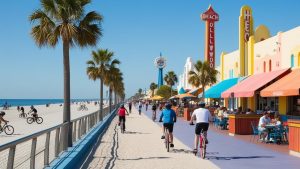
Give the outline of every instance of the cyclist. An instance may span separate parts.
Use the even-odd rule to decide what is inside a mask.
[[[132,106],[132,102],[129,102],[128,105],[129,109],[129,113],[131,113]]]
[[[167,128],[169,132],[170,140],[170,147],[174,147],[173,140],[173,128],[174,124],[176,121],[176,113],[171,108],[171,104],[168,103],[167,105],[166,103],[166,107],[162,112],[160,116],[160,118],[159,122],[162,122],[162,118],[163,120],[163,125],[162,130],[163,128],[163,134],[166,127]],[[161,139],[165,139],[165,138],[164,134],[161,138]]]
[[[25,117],[25,111],[23,106],[20,107],[21,114],[20,115],[24,117]]]
[[[156,112],[157,108],[155,103],[153,103],[152,107],[152,111],[153,115],[155,118],[153,119],[156,119]]]
[[[0,127],[2,128],[1,122],[4,122],[5,124],[10,121],[5,120],[3,117],[5,116],[5,112],[1,111],[0,114]]]
[[[38,117],[37,111],[35,107],[33,106],[31,106],[31,109],[28,113],[28,114],[32,112],[32,116],[35,118]]]
[[[195,135],[194,144],[194,148],[193,152],[196,153],[197,153],[197,149],[199,141],[200,134],[202,130],[203,130],[205,138],[206,138],[205,143],[208,144],[207,135],[207,131],[209,126],[209,122],[211,118],[211,115],[208,109],[205,108],[205,104],[204,102],[200,102],[199,105],[200,108],[194,110],[194,111],[192,114],[191,121],[190,119],[190,124],[193,125],[193,120],[196,119]]]
[[[123,122],[123,127],[125,132],[125,124],[126,118],[125,120],[126,113],[126,111],[128,116],[128,111],[127,110],[124,106],[123,104],[122,104],[118,111],[119,119],[119,123],[118,124],[119,126],[122,120]]]

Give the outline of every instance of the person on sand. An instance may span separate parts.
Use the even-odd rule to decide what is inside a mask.
[[[31,110],[27,113],[30,114],[32,111],[32,116],[34,117],[38,117],[37,111],[35,107],[34,109],[34,106],[31,106]]]
[[[127,110],[124,106],[124,104],[122,104],[118,111],[119,118],[119,122],[118,124],[119,126],[122,120],[123,122],[123,126],[125,132],[125,124],[126,118],[125,117],[127,112],[127,115],[129,115]]]
[[[5,124],[10,121],[5,120],[3,117],[5,116],[5,112],[1,111],[0,114],[0,127],[2,127],[1,122],[4,122]]]
[[[171,104],[167,103],[165,107],[166,107],[162,112],[160,116],[160,118],[159,122],[163,122],[163,128],[162,126],[163,132],[164,133],[166,127],[167,130],[168,128],[170,140],[170,147],[174,147],[173,140],[173,131],[174,123],[175,123],[177,119],[176,118],[176,114],[174,110],[172,109],[171,108]],[[160,138],[162,139],[165,139],[165,136],[164,135]]]

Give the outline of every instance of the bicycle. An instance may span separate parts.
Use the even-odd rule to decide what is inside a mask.
[[[80,108],[79,106],[77,110],[80,111],[87,111],[88,109],[85,105],[81,105]]]
[[[120,122],[121,133],[124,134],[125,130],[124,125],[124,120],[122,118]]]
[[[165,127],[164,130],[165,141],[163,142],[165,142],[165,146],[167,150],[167,152],[169,152],[170,146],[169,135],[169,131],[167,127]]]
[[[200,157],[203,159],[205,159],[206,155],[206,139],[203,129],[202,129],[199,136],[199,141]],[[195,151],[194,153],[196,157],[197,153],[197,152]],[[190,123],[190,125],[194,125],[194,123]]]
[[[43,118],[41,117],[35,116],[37,117],[32,116],[34,117],[28,117],[27,119],[27,123],[29,124],[33,124],[31,123],[35,122],[39,124],[41,124],[43,122]]]
[[[4,131],[7,135],[12,135],[14,132],[14,127],[10,125],[9,126],[6,122],[3,126],[3,128],[0,124],[0,133]]]
[[[21,118],[26,118],[27,116],[27,114],[25,113],[20,113],[19,116]]]

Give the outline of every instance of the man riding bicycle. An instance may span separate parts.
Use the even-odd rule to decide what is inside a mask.
[[[123,127],[125,132],[125,125],[126,117],[125,119],[126,113],[126,111],[128,116],[128,111],[127,110],[124,106],[123,104],[122,104],[118,111],[119,119],[119,123],[118,123],[120,126],[122,120],[123,122]]]
[[[195,133],[194,148],[193,152],[196,153],[197,153],[197,149],[199,141],[199,137],[202,130],[206,139],[205,142],[207,144],[208,144],[207,135],[207,131],[209,127],[209,122],[211,118],[211,115],[208,109],[205,108],[205,104],[206,103],[202,102],[198,104],[200,108],[194,110],[194,111],[191,117],[190,124],[193,125],[193,121],[195,118],[196,122]]]
[[[0,127],[2,127],[1,122],[4,122],[5,124],[10,121],[5,120],[3,117],[5,116],[5,112],[1,111],[0,114]]]
[[[176,121],[176,115],[175,111],[171,109],[171,104],[167,103],[169,104],[166,104],[166,108],[164,109],[163,110],[160,116],[160,118],[159,122],[162,122],[162,118],[163,120],[163,125],[162,130],[163,128],[163,134],[164,132],[166,127],[166,129],[168,129],[170,137],[169,140],[170,138],[170,147],[174,147],[173,140],[173,128],[174,124]],[[160,138],[162,139],[165,139],[165,136],[164,135]]]
[[[155,120],[156,118],[156,113],[157,107],[155,103],[153,103],[152,108],[152,115],[154,118]]]
[[[35,107],[33,106],[31,106],[31,110],[27,113],[30,114],[32,111],[32,116],[36,118],[37,117],[38,117],[37,111]]]

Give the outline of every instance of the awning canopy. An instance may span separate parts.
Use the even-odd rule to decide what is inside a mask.
[[[278,70],[270,72],[257,74],[250,76],[246,79],[242,81],[236,85],[223,92],[222,95],[223,98],[227,98],[233,95],[233,97],[250,97],[254,96],[255,92],[255,91],[259,90],[266,85],[277,78],[288,73],[291,70],[288,68],[286,69]]]
[[[194,89],[188,92],[189,93],[195,96],[197,96],[202,93],[202,88],[196,88],[198,89]]]
[[[285,96],[291,96],[300,95],[300,69],[294,69],[288,74],[282,78],[266,88],[261,91],[260,94],[262,97],[266,97]]]
[[[227,79],[222,81],[217,84],[216,84],[210,88],[206,91],[205,92],[205,98],[221,98],[221,96],[222,92],[223,92],[235,85],[236,85],[240,78],[230,78],[232,79]]]

